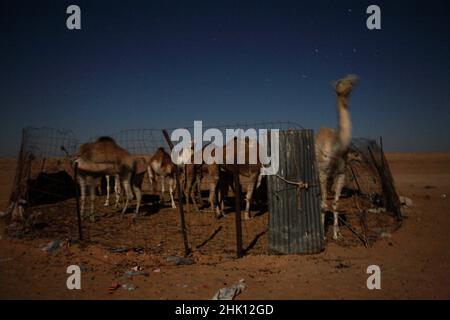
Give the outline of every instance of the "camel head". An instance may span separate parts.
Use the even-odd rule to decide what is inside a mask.
[[[350,93],[352,89],[357,83],[359,79],[360,78],[356,75],[352,74],[351,75],[347,75],[347,76],[334,82],[333,85],[335,87],[336,93],[340,96],[342,96],[347,97]]]

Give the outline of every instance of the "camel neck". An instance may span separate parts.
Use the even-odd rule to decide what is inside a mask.
[[[337,99],[338,123],[338,137],[342,148],[347,149],[351,142],[351,134],[352,126],[350,114],[348,108],[348,104],[347,97],[342,96],[338,96]]]

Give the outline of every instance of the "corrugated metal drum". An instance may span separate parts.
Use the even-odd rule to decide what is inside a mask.
[[[323,229],[321,225],[321,212],[320,205],[321,199],[319,182],[315,159],[313,130],[289,130],[280,132],[280,161],[278,175],[268,176],[269,221],[269,252],[277,254],[311,254],[321,252],[324,248]],[[299,187],[295,182],[304,182],[309,185],[305,188]]]

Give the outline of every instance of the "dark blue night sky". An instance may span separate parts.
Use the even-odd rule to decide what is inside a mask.
[[[1,104],[0,155],[15,155],[19,146],[21,128],[30,125],[72,129],[80,139],[128,128],[141,128],[190,126],[194,120],[202,120],[210,124],[278,120],[291,120],[313,129],[323,126],[336,126],[335,96],[330,81],[350,73],[357,73],[362,80],[350,100],[355,137],[376,138],[383,135],[386,149],[390,151],[450,151],[450,4],[449,0],[437,1],[154,1],[20,1],[1,0],[0,8],[1,48],[0,100]],[[66,27],[66,7],[71,4],[80,5],[82,14],[82,31],[69,31]],[[382,9],[382,30],[371,31],[366,28],[366,7],[377,3]]]

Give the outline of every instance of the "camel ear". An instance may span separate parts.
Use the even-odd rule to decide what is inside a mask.
[[[355,74],[351,74],[347,75],[344,79],[344,80],[349,81],[350,81],[352,86],[356,86],[359,82],[359,76]]]
[[[352,85],[356,85],[359,81],[359,76],[355,74],[349,74],[342,78],[331,82],[332,87],[335,89],[339,82],[347,81],[350,81]]]
[[[335,80],[330,83],[333,89],[335,89],[337,85],[339,80]]]

